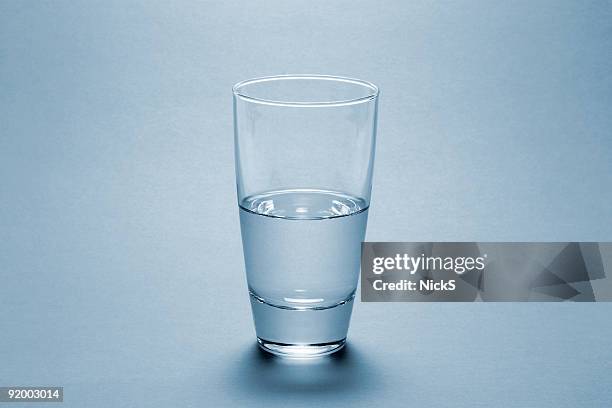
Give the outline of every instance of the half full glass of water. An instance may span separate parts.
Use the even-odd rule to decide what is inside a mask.
[[[238,202],[247,280],[258,343],[265,350],[278,355],[305,357],[334,353],[345,344],[359,274],[361,243],[364,239],[371,191],[377,116],[378,87],[368,82],[342,77],[314,75],[284,75],[243,81],[233,86],[236,174]]]

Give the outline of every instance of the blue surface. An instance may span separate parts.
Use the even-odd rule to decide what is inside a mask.
[[[517,241],[612,241],[612,57],[612,5],[608,2],[314,2],[306,4],[277,1],[234,3],[3,1],[0,10],[0,385],[64,385],[66,406],[310,406],[319,401],[331,406],[538,407],[612,406],[612,304],[356,304],[346,353],[313,366],[290,366],[257,354],[245,284],[234,182],[230,85],[245,78],[280,73],[323,73],[359,77],[376,83],[382,90],[375,179],[367,240],[374,241]]]

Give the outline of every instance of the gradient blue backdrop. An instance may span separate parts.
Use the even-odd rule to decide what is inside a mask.
[[[0,385],[64,385],[66,407],[149,406],[332,406],[539,407],[612,406],[612,304],[356,304],[346,354],[316,366],[288,366],[256,353],[244,276],[234,183],[231,84],[249,77],[286,73],[319,73],[361,77],[381,87],[379,137],[368,241],[612,240],[612,3],[608,1],[494,1],[388,2],[337,1],[291,2],[25,1],[0,1]]]

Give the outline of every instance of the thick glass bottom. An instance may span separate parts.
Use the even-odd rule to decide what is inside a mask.
[[[260,348],[265,351],[281,357],[298,358],[314,358],[331,354],[342,349],[346,342],[346,338],[332,343],[308,344],[289,344],[273,342],[262,339],[258,337],[257,340]]]
[[[284,355],[312,354],[317,355],[326,354],[340,348],[347,336],[353,303],[353,296],[331,307],[322,309],[308,308],[296,310],[270,305],[251,293],[251,303],[256,331],[260,345],[267,344],[261,347],[275,354]]]

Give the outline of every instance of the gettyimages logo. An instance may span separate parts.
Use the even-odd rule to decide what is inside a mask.
[[[384,273],[385,271],[396,270],[403,270],[408,272],[413,275],[420,270],[439,270],[452,271],[459,275],[475,269],[481,272],[485,267],[485,261],[487,254],[477,257],[456,257],[426,256],[423,254],[417,257],[413,257],[405,253],[403,255],[397,254],[393,257],[375,257],[372,261],[372,272],[377,275]]]

